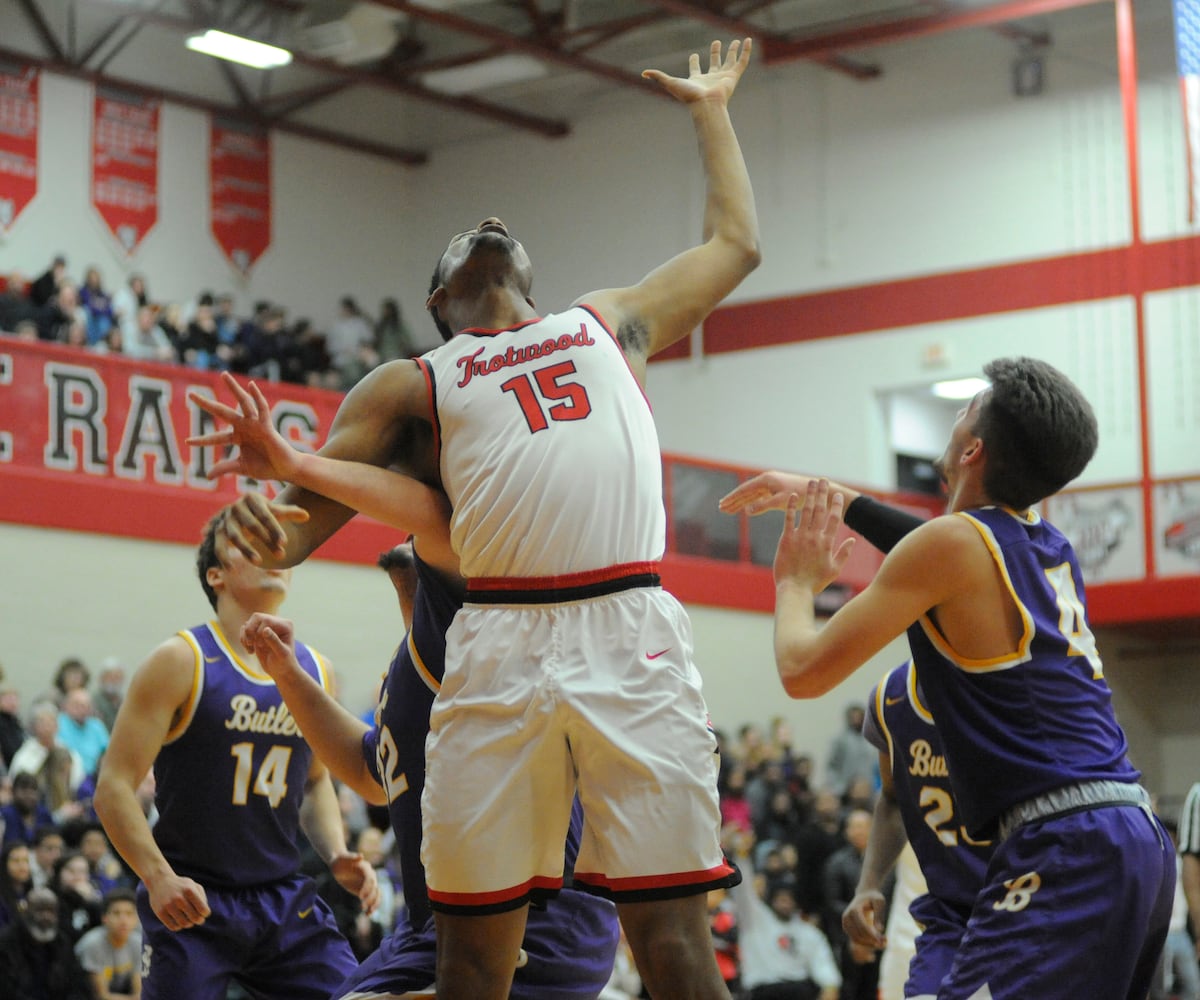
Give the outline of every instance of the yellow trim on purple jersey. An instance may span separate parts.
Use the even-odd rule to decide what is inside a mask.
[[[874,691],[875,699],[875,720],[888,745],[888,752],[889,760],[894,768],[895,762],[895,752],[893,736],[887,723],[884,712],[885,704],[885,691],[891,671],[890,669],[876,686]]]
[[[235,668],[245,677],[254,683],[266,685],[274,685],[274,681],[268,674],[249,665],[225,636],[218,622],[214,620],[207,624],[217,644],[221,648]]]
[[[406,637],[406,641],[411,660],[418,676],[429,689],[436,694],[440,691],[441,681],[433,675],[426,665],[417,648],[411,630]]]
[[[917,673],[914,660],[910,659],[908,665],[906,680],[907,693],[911,706],[919,717],[924,721],[932,725],[934,721],[932,713],[922,702],[919,694]]]
[[[204,688],[205,662],[201,649],[194,637],[189,631],[184,630],[176,633],[185,640],[192,649],[194,658],[192,684],[190,692],[181,712],[179,720],[170,727],[164,739],[164,745],[172,743],[181,737],[188,728],[194,716]]]
[[[1023,631],[1015,653],[984,659],[974,659],[961,656],[954,651],[927,614],[920,617],[919,623],[930,642],[943,657],[965,671],[972,672],[984,672],[1007,669],[1029,661],[1031,644],[1035,629],[1032,615],[1018,596],[1011,579],[999,545],[989,527],[966,511],[959,511],[952,515],[966,520],[977,530],[986,545],[1012,599],[1022,618]],[[1038,522],[1022,514],[1003,507],[1004,512],[1023,522],[1033,524]],[[1025,512],[1037,520],[1037,515],[1032,512]]]

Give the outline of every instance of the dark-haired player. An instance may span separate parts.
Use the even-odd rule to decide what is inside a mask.
[[[340,407],[321,455],[388,467],[403,457],[409,470],[444,488],[453,509],[451,533],[468,594],[448,637],[445,677],[432,712],[423,813],[429,896],[437,918],[438,985],[454,998],[506,999],[529,903],[562,883],[563,848],[577,791],[586,817],[574,881],[614,900],[647,990],[661,1000],[728,998],[711,945],[705,893],[739,877],[720,852],[715,751],[684,609],[661,589],[656,568],[666,545],[660,450],[642,384],[648,357],[689,334],[755,267],[760,258],[752,189],[726,107],[749,61],[749,40],[711,47],[707,70],[693,54],[686,79],[645,72],[688,109],[698,138],[707,187],[703,240],[628,287],[597,290],[561,313],[540,316],[530,295],[532,268],[524,248],[495,217],[455,237],[442,253],[427,305],[452,338],[416,363],[394,362],[367,375]],[[291,488],[281,498],[304,507],[312,519],[288,526],[286,552],[263,552],[271,560],[299,561],[353,515],[350,508]],[[201,444],[242,443],[227,430],[195,440]],[[234,461],[214,463],[213,475],[234,469]],[[224,417],[219,403],[197,404]]]
[[[257,566],[236,549],[218,544],[215,519],[208,525],[196,559],[200,582],[216,615],[211,621],[180,632],[157,647],[137,670],[120,710],[99,776],[93,804],[114,847],[139,876],[138,907],[144,935],[142,1000],[223,1000],[232,980],[258,998],[325,1000],[357,963],[311,879],[299,874],[298,834],[301,829],[341,884],[371,909],[379,896],[374,871],[361,856],[347,850],[340,811],[328,772],[312,754],[271,679],[239,644],[240,629],[255,612],[276,612],[287,596],[291,572]],[[135,792],[153,764],[159,819],[151,831]],[[296,650],[304,671],[323,687],[328,684],[327,666],[315,651],[299,643]]]
[[[964,827],[974,839],[996,839],[996,850],[951,972],[937,993],[939,1000],[1093,997],[1139,1000],[1146,995],[1169,923],[1175,875],[1173,850],[1130,761],[1087,618],[1082,575],[1069,541],[1031,508],[1081,474],[1097,447],[1097,424],[1089,403],[1063,374],[1041,360],[1019,358],[994,361],[984,369],[992,384],[961,410],[938,468],[948,488],[950,514],[919,526],[895,545],[869,586],[817,629],[812,597],[837,577],[851,544],[836,542],[845,498],[823,481],[808,481],[804,501],[792,494],[776,559],[776,661],[783,687],[794,697],[815,697],[834,687],[889,641],[907,630],[918,679],[942,739],[954,796]]]

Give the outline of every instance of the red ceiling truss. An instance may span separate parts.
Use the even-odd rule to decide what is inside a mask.
[[[403,35],[391,53],[364,64],[347,64],[292,48],[295,65],[308,72],[302,83],[288,85],[285,71],[273,70],[273,93],[255,93],[259,77],[224,64],[225,95],[188,95],[111,75],[108,65],[149,25],[184,35],[209,26],[283,44],[289,28],[314,5],[306,0],[86,0],[91,23],[86,37],[81,37],[79,0],[16,0],[40,51],[0,49],[0,56],[24,59],[51,70],[164,98],[412,165],[426,163],[429,150],[372,141],[348,128],[322,128],[297,120],[301,112],[358,88],[368,88],[552,139],[571,132],[568,119],[473,93],[451,93],[426,85],[422,78],[433,70],[468,66],[514,53],[543,63],[550,73],[581,74],[599,87],[621,88],[659,100],[664,92],[641,78],[639,64],[630,65],[630,54],[639,43],[649,51],[664,51],[665,40],[752,36],[767,64],[804,60],[867,83],[884,73],[870,49],[890,42],[965,29],[992,29],[1021,44],[1047,44],[1044,25],[1021,25],[1021,21],[1110,0],[901,0],[878,13],[847,16],[833,0],[624,0],[606,3],[592,0],[430,0],[373,0],[373,4],[404,19]],[[551,75],[543,85],[556,86]]]

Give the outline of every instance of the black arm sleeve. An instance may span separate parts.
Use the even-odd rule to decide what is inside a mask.
[[[907,534],[925,522],[920,517],[890,506],[865,495],[860,495],[851,502],[845,511],[844,522],[850,529],[859,533],[872,545],[886,554]]]

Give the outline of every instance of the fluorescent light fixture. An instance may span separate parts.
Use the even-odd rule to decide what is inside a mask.
[[[538,79],[548,75],[548,69],[543,62],[527,55],[515,54],[494,57],[461,66],[432,71],[422,75],[421,80],[429,88],[446,94],[459,95],[503,85]]]
[[[288,50],[214,29],[209,29],[202,34],[186,38],[186,46],[191,50],[256,68],[267,69],[290,64],[293,55]]]
[[[976,377],[970,377],[935,382],[930,388],[934,395],[940,398],[952,400],[963,400],[972,398],[981,391],[990,385],[986,380]]]

